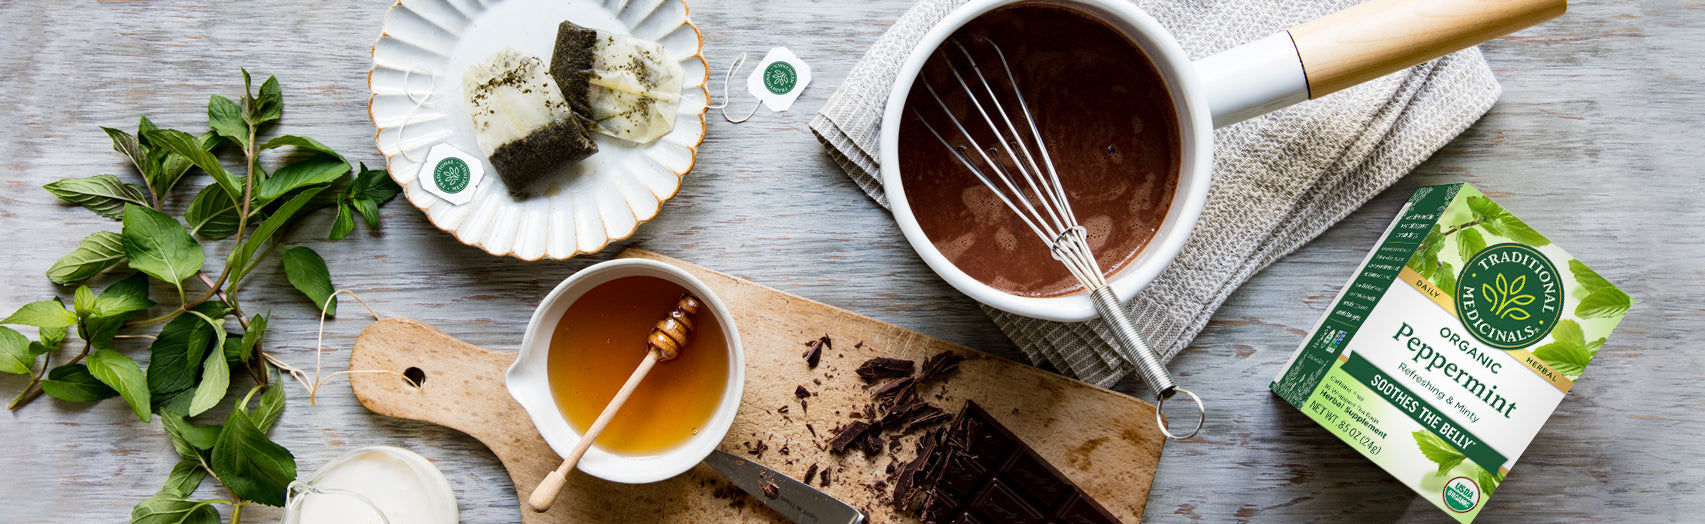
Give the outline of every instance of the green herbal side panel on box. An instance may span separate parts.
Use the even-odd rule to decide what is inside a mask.
[[[1631,306],[1632,298],[1471,186],[1458,184],[1419,188],[1324,316],[1271,385],[1273,391],[1461,522],[1472,521]]]

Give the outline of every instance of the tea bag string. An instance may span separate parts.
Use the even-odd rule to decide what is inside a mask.
[[[743,64],[747,57],[747,52],[742,52],[737,59],[733,61],[725,73],[725,78],[722,95],[722,101],[720,105],[706,105],[707,109],[720,109],[725,119],[732,123],[741,123],[747,120],[756,113],[762,102],[755,102],[752,110],[746,115],[737,120],[730,117],[726,110],[730,103],[729,92],[729,84],[733,73]]]
[[[285,508],[299,510],[302,501],[313,495],[334,495],[354,498],[372,509],[383,524],[391,524],[387,516],[374,501],[359,492],[335,488],[319,488],[309,483],[297,480],[287,485],[286,500]]]
[[[403,117],[403,123],[399,126],[393,142],[404,158],[411,162],[421,162],[414,158],[403,144],[404,134],[416,113],[425,105],[435,103],[442,100],[443,96],[433,97],[436,90],[437,75],[429,75],[430,83],[425,97],[417,97],[416,92],[412,87],[410,80],[413,71],[418,67],[423,66],[425,62],[415,62],[405,69],[402,82],[405,96],[414,104]]]

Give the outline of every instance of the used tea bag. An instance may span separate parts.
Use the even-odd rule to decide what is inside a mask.
[[[662,44],[587,28],[565,21],[560,24],[549,72],[561,89],[561,93],[575,113],[586,120],[591,131],[638,143],[649,143],[673,130],[685,73]]]
[[[566,165],[579,161],[596,152],[597,148],[579,120],[575,117],[540,59],[506,47],[484,61],[469,67],[464,74],[463,89],[479,147],[488,157],[510,193],[518,198],[527,194],[531,188]]]

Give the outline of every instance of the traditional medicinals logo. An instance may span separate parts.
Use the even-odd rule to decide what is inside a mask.
[[[1493,347],[1506,350],[1524,348],[1540,341],[1552,331],[1560,317],[1563,307],[1563,283],[1550,259],[1528,245],[1505,243],[1483,249],[1471,258],[1460,273],[1455,296],[1456,308],[1461,321],[1474,338]]]
[[[457,157],[446,157],[436,165],[433,173],[434,181],[440,190],[446,193],[454,194],[460,192],[466,188],[471,178],[471,171],[467,163]]]
[[[1442,493],[1443,500],[1448,508],[1454,512],[1463,513],[1470,511],[1480,502],[1480,490],[1474,482],[1466,477],[1456,477],[1446,484]]]
[[[796,70],[791,64],[781,61],[777,61],[770,64],[765,70],[763,77],[763,82],[766,89],[775,95],[783,95],[792,91],[797,82],[798,76]]]

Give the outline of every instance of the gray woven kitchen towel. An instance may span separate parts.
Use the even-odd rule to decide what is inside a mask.
[[[1195,231],[1171,266],[1126,305],[1146,339],[1167,361],[1186,347],[1224,300],[1250,276],[1311,239],[1390,185],[1486,113],[1499,95],[1499,87],[1478,49],[1470,49],[1319,99],[1216,131],[1213,184]],[[899,65],[925,32],[963,0],[922,0],[909,10],[871,47],[809,126],[845,172],[882,206],[888,207],[876,162],[880,117]],[[1186,52],[1196,60],[1352,5],[1359,0],[1140,0],[1136,3],[1174,33]],[[1036,320],[985,307],[987,313],[1033,362],[1048,362],[1063,372],[1097,385],[1110,386],[1124,375],[1111,350],[1112,334],[1102,322],[1064,323]]]

